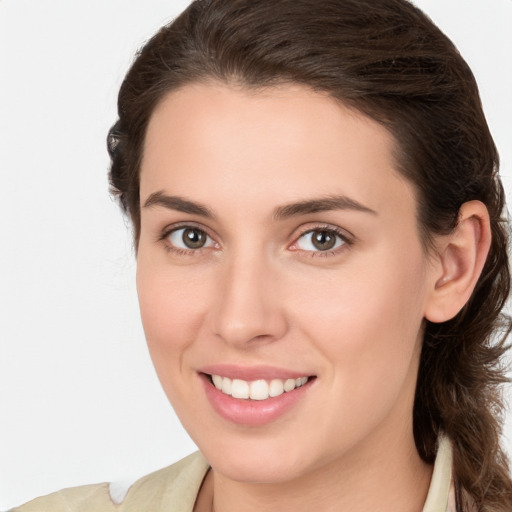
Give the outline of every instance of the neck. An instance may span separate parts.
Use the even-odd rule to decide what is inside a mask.
[[[414,444],[411,427],[411,432],[393,436],[395,441],[390,443],[390,438],[378,440],[376,444],[360,447],[345,455],[342,459],[333,460],[291,481],[268,484],[258,484],[233,481],[211,470],[204,484],[202,493],[201,508],[196,506],[196,512],[210,511],[221,512],[274,512],[309,512],[313,510],[320,512],[342,511],[359,512],[374,510],[382,512],[421,512],[427,494],[433,468],[421,461]]]

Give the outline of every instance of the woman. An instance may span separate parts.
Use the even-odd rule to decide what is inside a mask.
[[[119,119],[109,134],[112,186],[132,220],[137,251],[137,287],[148,346],[164,390],[201,453],[135,483],[116,500],[120,510],[394,510],[511,510],[512,488],[507,463],[499,445],[499,384],[505,381],[500,362],[509,326],[499,315],[509,291],[503,192],[497,173],[498,157],[483,115],[473,75],[448,39],[418,10],[404,0],[360,1],[217,0],[193,3],[175,22],[164,28],[141,50],[119,93]],[[19,510],[110,510],[115,506],[107,485],[68,490],[25,506]]]

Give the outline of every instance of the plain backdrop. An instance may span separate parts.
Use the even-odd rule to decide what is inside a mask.
[[[134,478],[173,462],[195,449],[174,415],[158,383],[147,352],[138,313],[134,279],[135,264],[129,228],[108,193],[105,136],[115,117],[117,90],[137,48],[160,26],[177,15],[188,2],[172,0],[0,0],[0,510],[60,488],[81,484]],[[502,174],[511,203],[512,188],[512,0],[416,0],[419,5],[449,34],[471,65],[480,84],[483,102],[502,160]],[[512,435],[505,442],[512,453]],[[512,433],[510,412],[506,432]]]

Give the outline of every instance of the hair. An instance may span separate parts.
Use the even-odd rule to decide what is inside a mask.
[[[453,44],[423,12],[405,0],[201,0],[193,2],[175,21],[160,29],[140,50],[121,87],[118,100],[118,120],[109,132],[108,147],[111,158],[110,180],[113,191],[132,220],[136,247],[140,233],[139,174],[146,130],[153,111],[168,93],[191,83],[217,82],[254,89],[290,83],[300,84],[329,96],[383,124],[395,138],[397,169],[415,186],[418,198],[418,227],[427,251],[435,235],[450,233],[457,224],[460,206],[471,199],[484,202],[491,218],[492,242],[485,266],[470,300],[453,320],[437,324],[426,321],[413,414],[414,435],[418,452],[424,461],[433,463],[441,433],[452,439],[457,508],[461,512],[475,506],[478,511],[509,512],[512,508],[512,487],[507,458],[499,443],[503,418],[502,385],[506,380],[503,359],[510,322],[501,312],[509,294],[510,280],[507,245],[508,226],[504,218],[504,191],[498,175],[499,157],[484,116],[474,75]]]

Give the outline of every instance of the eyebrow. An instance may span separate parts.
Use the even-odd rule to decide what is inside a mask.
[[[155,206],[160,206],[169,209],[185,213],[199,215],[208,218],[214,218],[213,213],[208,208],[201,204],[184,199],[178,196],[174,196],[166,195],[164,192],[160,191],[151,194],[144,203],[144,208],[149,208]]]
[[[313,213],[335,210],[350,210],[377,215],[377,212],[346,196],[340,195],[323,197],[311,199],[292,203],[277,207],[274,211],[272,216],[274,220],[283,220],[292,217]],[[149,208],[155,206],[160,206],[169,209],[185,213],[197,215],[211,219],[215,217],[213,213],[204,205],[176,196],[167,195],[162,190],[151,194],[144,203],[144,208]]]
[[[346,196],[340,195],[334,195],[325,197],[292,203],[276,208],[273,215],[274,220],[282,220],[291,217],[313,213],[334,210],[350,210],[377,215],[377,212],[363,205],[357,201]]]

